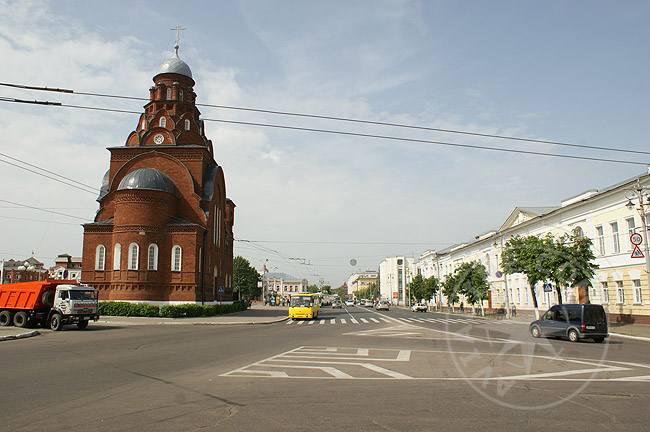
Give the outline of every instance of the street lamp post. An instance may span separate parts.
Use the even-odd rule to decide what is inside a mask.
[[[650,188],[640,185],[640,180],[637,178],[637,184],[635,188],[627,191],[625,196],[629,200],[626,206],[629,210],[636,209],[640,216],[643,228],[643,234],[645,254],[646,274],[648,281],[648,288],[650,291],[650,258],[648,237],[649,233],[646,215],[646,205],[650,206]],[[638,201],[635,204],[634,200]]]
[[[502,275],[504,279],[505,293],[505,302],[506,318],[509,319],[511,318],[511,311],[509,299],[509,295],[507,281],[507,276],[504,271]],[[500,247],[501,253],[503,250],[503,238],[501,235],[500,240]],[[497,261],[497,268],[499,268],[499,256],[497,253],[496,257]],[[496,248],[498,245],[496,242],[492,245]]]

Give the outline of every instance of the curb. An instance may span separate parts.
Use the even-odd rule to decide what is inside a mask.
[[[289,316],[269,321],[239,321],[241,322],[233,321],[221,322],[217,321],[211,322],[207,321],[199,322],[179,322],[167,321],[144,323],[137,323],[126,321],[112,321],[100,320],[96,322],[107,325],[128,325],[126,326],[135,325],[256,325],[271,324],[285,321],[289,319]]]
[[[19,339],[23,339],[39,335],[40,333],[37,331],[31,331],[31,332],[15,335],[2,336],[0,337],[0,341],[12,340]]]

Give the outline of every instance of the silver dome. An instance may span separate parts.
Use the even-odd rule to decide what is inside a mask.
[[[177,45],[174,52],[173,56],[160,65],[156,74],[156,75],[166,73],[173,73],[183,75],[192,78],[192,74],[190,69],[188,65],[178,57],[178,45]]]
[[[129,173],[123,178],[118,187],[118,190],[133,189],[138,189],[159,190],[172,193],[176,196],[178,196],[178,192],[176,186],[171,178],[165,174],[153,168],[139,168]]]

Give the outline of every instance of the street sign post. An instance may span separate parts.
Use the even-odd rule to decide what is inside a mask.
[[[631,242],[634,246],[631,256],[631,258],[645,258],[645,256],[639,247],[639,245],[643,242],[643,238],[641,234],[639,233],[634,233],[630,235],[630,240]]]

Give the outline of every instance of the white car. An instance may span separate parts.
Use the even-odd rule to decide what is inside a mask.
[[[352,300],[346,300],[345,303],[346,306],[354,306],[354,301]]]
[[[423,304],[417,303],[411,306],[411,311],[416,312],[426,312],[427,310],[428,309],[426,304]]]

